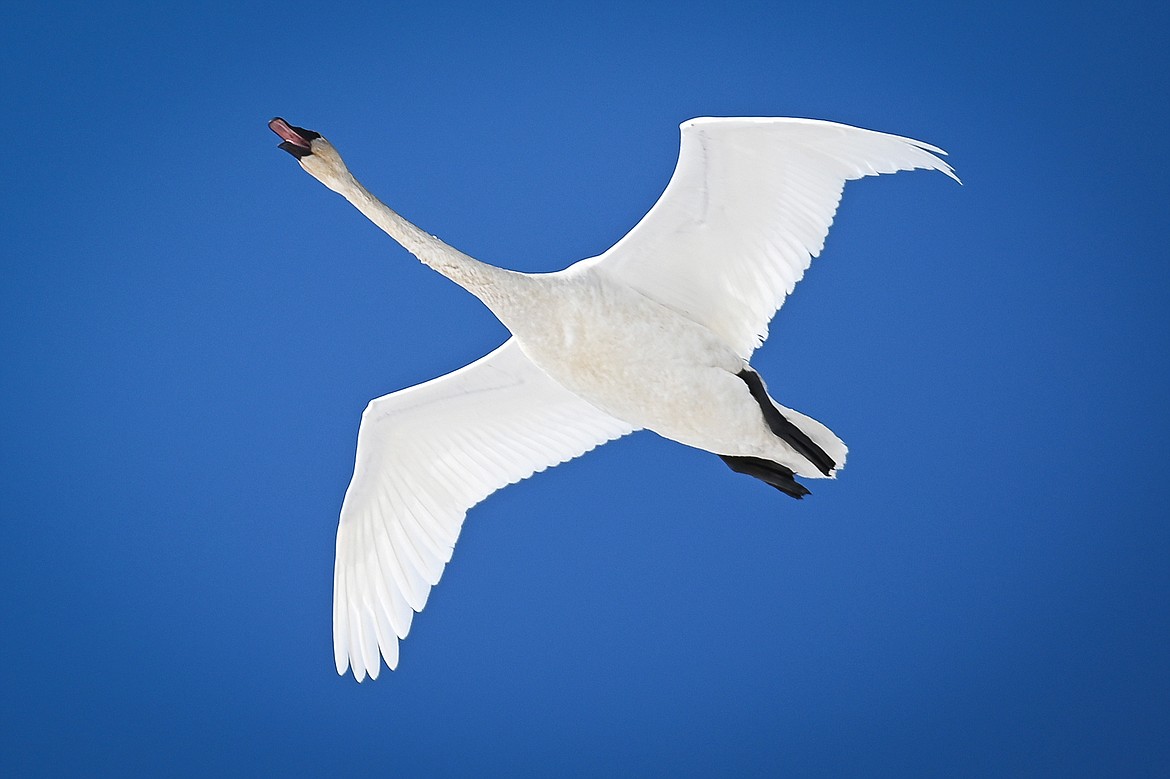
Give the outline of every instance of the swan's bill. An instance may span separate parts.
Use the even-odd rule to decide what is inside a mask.
[[[299,159],[312,154],[311,142],[322,136],[317,132],[292,125],[282,118],[276,117],[269,122],[270,129],[284,140],[279,147]]]

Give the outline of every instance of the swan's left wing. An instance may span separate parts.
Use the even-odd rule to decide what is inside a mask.
[[[336,543],[333,625],[336,668],[341,675],[351,666],[357,681],[380,674],[380,655],[392,670],[398,663],[398,640],[407,636],[414,612],[421,611],[450,558],[467,510],[501,487],[578,456],[603,443],[633,431],[629,425],[602,412],[554,382],[527,358],[513,338],[489,355],[453,373],[372,401],[362,415],[354,474],[343,503]]]
[[[782,118],[701,118],[682,123],[678,165],[663,195],[640,222],[598,260],[598,269],[713,330],[745,359],[766,338],[769,321],[822,247],[846,181],[870,175],[920,168],[938,170],[957,180],[950,166],[938,156],[945,152],[919,141],[825,121]]]

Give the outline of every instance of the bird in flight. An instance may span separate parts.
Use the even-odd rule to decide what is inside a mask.
[[[502,346],[460,370],[371,401],[360,418],[354,474],[344,497],[336,541],[333,612],[334,653],[337,673],[377,679],[383,662],[394,670],[403,640],[450,559],[468,509],[499,489],[639,429],[718,455],[732,470],[752,476],[798,500],[810,491],[795,478],[832,478],[844,464],[848,448],[824,424],[776,402],[748,360],[767,335],[769,322],[822,247],[847,180],[910,169],[937,170],[958,181],[942,150],[919,141],[826,121],[789,118],[705,118],[683,122],[678,164],[662,196],[634,228],[606,252],[553,273],[522,273],[483,264],[418,228],[376,198],[352,175],[334,146],[318,133],[275,118],[268,124],[304,170],[348,201],[416,258],[477,296],[513,334]]]

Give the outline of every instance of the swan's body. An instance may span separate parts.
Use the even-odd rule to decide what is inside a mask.
[[[592,268],[576,266],[541,279],[546,301],[539,318],[504,318],[523,352],[561,385],[603,411],[638,428],[646,428],[682,443],[720,453],[765,456],[783,444],[773,436],[766,436],[758,405],[751,398],[746,385],[734,375],[747,365],[711,331]]]
[[[337,671],[377,677],[382,657],[394,669],[401,639],[449,560],[467,509],[497,489],[636,429],[649,429],[669,439],[718,454],[735,470],[755,476],[797,498],[808,492],[792,477],[832,477],[844,463],[847,448],[827,427],[772,400],[747,361],[766,335],[768,322],[822,246],[846,179],[922,167],[955,176],[936,148],[916,141],[832,123],[790,119],[697,119],[683,124],[679,165],[663,197],[633,230],[605,254],[554,273],[522,274],[482,264],[426,234],[377,200],[354,179],[333,147],[319,135],[274,119],[270,124],[307,172],[344,197],[418,258],[478,296],[514,335],[492,354],[447,376],[373,400],[362,415],[354,476],[343,503],[338,533],[334,596],[334,640]]]

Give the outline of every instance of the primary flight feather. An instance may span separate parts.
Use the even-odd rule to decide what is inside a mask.
[[[276,118],[269,125],[307,172],[346,199],[417,258],[474,294],[509,328],[513,337],[489,355],[448,375],[373,400],[362,414],[354,473],[343,502],[336,543],[333,624],[336,670],[362,680],[398,663],[398,640],[404,639],[451,556],[467,510],[496,490],[640,428],[718,455],[732,467],[799,499],[809,492],[795,477],[830,478],[844,465],[847,448],[826,426],[773,400],[747,360],[767,335],[768,323],[822,247],[847,180],[910,169],[938,170],[958,181],[939,148],[914,140],[825,121],[783,118],[697,118],[682,124],[679,163],[663,195],[634,229],[603,254],[550,274],[523,274],[483,264],[422,231],[374,197],[354,178],[333,146],[319,134]]]

